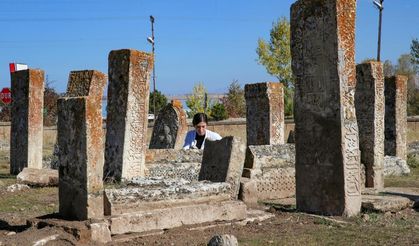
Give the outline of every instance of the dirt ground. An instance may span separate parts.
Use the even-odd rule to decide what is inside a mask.
[[[279,205],[274,203],[262,206],[276,216],[262,222],[256,221],[243,226],[223,223],[217,226],[206,226],[200,228],[188,226],[158,232],[154,235],[133,234],[113,237],[113,242],[106,245],[206,245],[212,236],[219,234],[231,234],[237,237],[240,245],[317,245],[321,244],[340,245],[419,245],[419,208],[410,208],[394,213],[381,213],[365,212],[353,218],[335,217],[316,217],[296,211],[294,205]],[[99,245],[94,243],[78,240],[78,235],[71,231],[53,227],[45,227],[41,229],[32,228],[27,225],[27,220],[40,216],[50,215],[58,212],[58,188],[33,188],[13,192],[7,191],[7,187],[16,183],[15,177],[8,174],[8,162],[0,162],[0,245],[32,245],[41,239],[50,237],[51,241],[42,245]],[[412,175],[398,178],[393,177],[386,179],[386,183],[391,183],[392,187],[398,184],[419,188],[419,168],[413,170]]]

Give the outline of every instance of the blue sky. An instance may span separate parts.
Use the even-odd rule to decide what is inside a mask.
[[[174,94],[189,93],[197,82],[203,82],[209,92],[224,92],[234,78],[242,84],[276,80],[267,74],[265,68],[256,62],[257,55],[255,51],[259,37],[268,39],[272,22],[283,15],[289,18],[289,9],[294,0],[263,0],[259,1],[217,0],[117,0],[0,0],[0,88],[11,86],[7,63],[15,61],[28,64],[32,68],[43,69],[54,87],[61,92],[65,91],[69,72],[73,70],[95,69],[107,73],[107,58],[110,51],[115,49],[130,48],[151,52],[151,47],[145,38],[151,35],[149,15],[155,16],[156,65],[157,89],[166,94]],[[383,13],[382,60],[390,59],[395,64],[400,54],[408,53],[412,38],[419,38],[419,0],[385,0]],[[373,6],[371,0],[358,0],[357,7],[356,40],[356,61],[360,62],[366,58],[376,57],[377,44],[378,12]]]

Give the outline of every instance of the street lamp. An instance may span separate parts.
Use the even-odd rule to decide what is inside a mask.
[[[380,61],[380,57],[381,39],[381,32],[382,18],[383,4],[384,0],[373,0],[373,4],[376,6],[379,11],[379,19],[378,36],[378,40],[377,57],[377,61]]]
[[[154,30],[154,18],[151,14],[150,17],[152,35],[151,37],[147,37],[147,41],[152,45],[153,65],[153,113],[154,115],[153,120],[153,124],[155,123],[156,115],[156,92],[155,73],[155,48],[154,43],[155,45]]]

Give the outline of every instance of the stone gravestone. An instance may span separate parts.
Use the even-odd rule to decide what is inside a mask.
[[[246,146],[236,137],[229,136],[216,141],[206,141],[202,161],[202,163],[199,175],[199,180],[207,180],[213,182],[225,182],[230,183],[232,190],[231,192],[232,198],[237,199],[240,186],[240,180],[243,170]]]
[[[149,83],[150,73],[153,66],[153,58],[151,54],[134,50],[124,49],[120,50],[111,51],[109,55],[109,78],[106,131],[105,158],[104,179],[114,180],[129,179],[138,176],[144,176],[145,166],[146,136],[148,123],[149,93]]]
[[[81,71],[71,72],[69,78],[69,82],[66,96],[59,99],[57,103],[58,109],[58,134],[57,139],[59,147],[59,211],[60,215],[67,219],[85,220],[91,218],[98,218],[103,216],[103,167],[104,163],[103,142],[102,115],[102,98],[104,87],[106,83],[106,76],[101,72],[89,70]]]
[[[38,169],[42,169],[43,124],[44,84],[44,72],[40,70],[27,69],[11,73],[12,104],[10,150],[10,173],[16,175],[26,167]]]
[[[270,82],[266,83],[246,84],[245,87],[246,109],[246,118],[248,123],[246,124],[247,136],[247,145],[259,145],[280,144],[284,144],[285,125],[284,120],[284,104],[283,87],[281,83],[275,83]]]
[[[357,65],[356,69],[357,73],[357,82],[355,96],[355,101],[356,113],[359,130],[359,145],[361,153],[361,163],[365,165],[365,186],[381,189],[384,188],[384,132],[384,88],[383,65],[379,62],[370,62]]]
[[[342,215],[351,216],[359,213],[361,206],[360,165],[360,158],[358,138],[358,130],[354,102],[356,80],[354,56],[354,51],[356,0],[326,0],[322,1],[304,0],[299,0],[291,6],[291,36],[292,70],[296,79],[295,90],[294,110],[296,138],[296,197],[298,210],[313,213],[332,215]]]
[[[385,78],[385,155],[396,156],[402,159],[406,160],[407,156],[406,143],[407,119],[407,76],[394,76],[393,77]]]
[[[154,125],[150,144],[149,149],[181,149],[183,145],[186,132],[188,128],[186,121],[186,115],[179,101],[170,103],[162,109],[160,111]]]

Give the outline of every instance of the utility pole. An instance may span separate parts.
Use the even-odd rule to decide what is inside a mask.
[[[153,64],[153,116],[154,114],[153,122],[153,126],[154,124],[157,116],[156,113],[156,91],[155,72],[155,49],[154,26],[154,18],[151,14],[150,16],[151,27],[152,35],[152,36],[147,38],[147,41],[151,43],[152,45]]]
[[[381,41],[382,18],[383,4],[384,0],[374,0],[373,3],[378,9],[379,11],[379,17],[378,34],[378,39],[377,56],[377,61],[380,61],[380,57]]]

